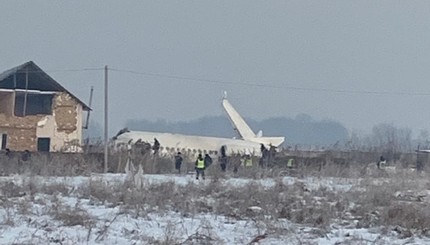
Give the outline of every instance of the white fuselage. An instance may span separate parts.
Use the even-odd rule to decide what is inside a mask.
[[[166,153],[175,154],[178,152],[186,153],[191,155],[202,154],[208,154],[212,156],[220,156],[221,147],[224,146],[226,151],[226,155],[242,154],[240,155],[248,154],[256,156],[261,155],[260,145],[259,143],[242,140],[224,138],[200,136],[166,133],[139,131],[132,131],[121,134],[117,137],[116,144],[126,144],[130,143],[133,144],[140,139],[141,141],[149,143],[153,146],[155,138],[160,144],[160,153]]]
[[[272,146],[279,147],[285,139],[284,137],[262,137],[262,133],[255,134],[240,115],[227,100],[224,96],[222,104],[233,126],[242,139],[234,139],[214,137],[200,136],[166,133],[139,131],[131,131],[121,134],[116,137],[116,144],[133,144],[139,141],[145,142],[153,145],[156,138],[160,145],[160,152],[163,153],[175,154],[179,152],[194,156],[198,154],[208,154],[211,156],[221,156],[221,148],[224,147],[227,156],[236,154],[245,155],[261,156],[261,143],[268,149]]]

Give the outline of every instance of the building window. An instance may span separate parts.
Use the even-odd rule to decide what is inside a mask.
[[[37,141],[37,148],[39,152],[49,152],[50,150],[50,138],[38,138]]]
[[[7,147],[7,134],[2,134],[2,138],[1,136],[0,141],[1,150],[5,150]]]
[[[39,115],[52,115],[52,106],[53,94],[34,94],[22,92],[17,92],[15,99],[15,108],[14,110],[15,116]]]
[[[4,114],[8,116],[12,116],[13,114],[14,96],[13,92],[0,92],[0,114]]]

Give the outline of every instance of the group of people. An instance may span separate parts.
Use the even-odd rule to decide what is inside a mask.
[[[211,165],[213,161],[209,154],[205,154],[204,158],[202,154],[198,154],[198,156],[195,162],[196,178],[198,180],[200,176],[205,180],[205,169]],[[259,163],[260,167],[264,168],[269,166],[269,165],[273,160],[275,156],[275,148],[271,144],[269,148],[267,148],[261,143],[261,148],[262,156]],[[237,172],[240,166],[248,168],[253,166],[253,160],[250,154],[246,154],[240,157],[240,163],[233,164],[233,172]],[[222,146],[220,150],[220,155],[218,161],[220,165],[221,171],[225,172],[227,170],[227,166],[228,160],[225,146]],[[183,160],[181,153],[182,152],[178,152],[175,157],[175,168],[180,175],[181,172],[181,167]],[[292,159],[289,163],[289,167],[291,168],[293,167],[293,163]]]
[[[276,149],[273,145],[270,145],[268,150],[264,145],[265,144],[261,144],[260,148],[262,156],[261,157],[259,161],[259,166],[263,168],[265,168],[269,166],[274,163],[273,162],[275,157]]]
[[[202,155],[203,154],[199,154],[195,162],[196,178],[197,179],[199,179],[200,174],[202,178],[205,179],[205,169],[211,165],[213,161],[211,157],[207,154],[206,153],[204,159]],[[181,167],[183,160],[183,158],[180,151],[179,151],[175,157],[175,168],[178,172],[180,175],[181,171]]]
[[[202,154],[198,154],[198,156],[195,162],[196,178],[198,180],[200,176],[205,180],[205,169],[211,165],[213,161],[209,154],[205,154],[204,158]],[[270,147],[270,149],[266,149],[262,143],[262,157],[260,160],[260,166],[263,167],[267,166],[267,162],[271,160],[274,155],[274,147]],[[251,155],[247,154],[240,157],[240,164],[233,164],[233,172],[237,173],[239,166],[242,166],[248,168],[253,166],[253,163]],[[221,146],[220,155],[218,161],[220,165],[221,171],[225,172],[227,170],[227,166],[228,160],[225,146]],[[175,157],[175,168],[180,175],[181,171],[181,166],[183,162],[183,158],[181,152],[178,152]],[[266,164],[262,164],[263,160]]]

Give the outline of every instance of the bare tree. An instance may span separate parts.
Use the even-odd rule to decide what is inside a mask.
[[[407,128],[398,128],[391,124],[382,123],[377,125],[373,127],[372,132],[372,136],[373,142],[376,150],[389,153],[389,154],[393,154],[403,152],[410,152],[412,149],[412,133],[411,129]]]

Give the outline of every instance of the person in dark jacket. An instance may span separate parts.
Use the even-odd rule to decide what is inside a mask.
[[[175,168],[178,172],[180,175],[181,171],[181,167],[183,159],[181,155],[181,151],[180,153],[179,151],[175,157]]]
[[[219,160],[220,162],[220,166],[222,171],[224,172],[226,171],[227,163],[227,158],[226,156],[222,156],[222,158],[221,156]]]
[[[269,158],[269,151],[262,143],[260,148],[261,150],[261,157],[259,161],[259,166],[262,168],[264,168],[268,166]]]
[[[204,180],[205,178],[205,172],[204,174],[205,166],[205,162],[201,154],[199,154],[197,159],[195,163],[196,175],[196,179],[198,180],[199,178],[200,173],[202,177]]]
[[[154,143],[152,148],[154,152],[154,154],[155,156],[158,152],[160,148],[160,144],[158,140],[155,138],[154,139]]]
[[[377,168],[380,169],[384,167],[385,167],[386,163],[386,158],[385,160],[384,156],[381,155],[379,161],[377,163]]]
[[[205,154],[204,162],[205,164],[205,168],[209,167],[212,163],[212,158],[207,154]]]
[[[226,150],[226,146],[222,146],[220,150],[221,156],[219,158],[220,166],[222,171],[224,172],[226,171],[227,161]]]

